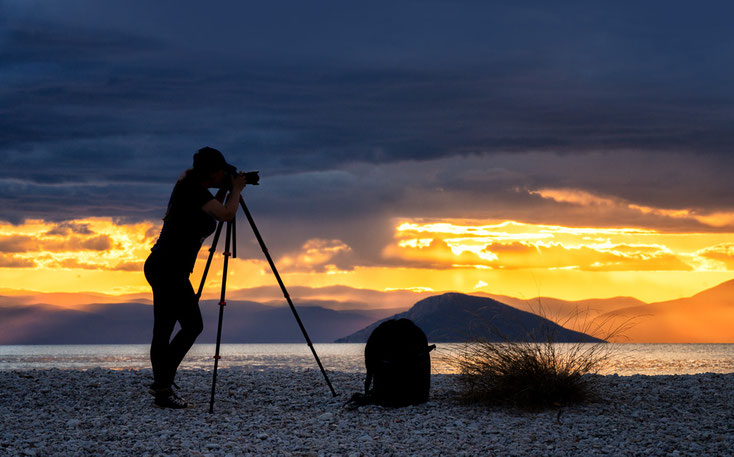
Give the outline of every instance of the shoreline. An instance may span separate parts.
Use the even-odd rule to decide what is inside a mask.
[[[617,373],[621,375],[644,374],[657,375],[671,374],[734,373],[734,344],[681,344],[675,345],[620,343],[611,348],[612,356],[601,370],[601,374]],[[61,368],[68,369],[90,369],[98,367],[113,369],[144,369],[150,367],[149,344],[132,345],[100,345],[0,346],[0,371]],[[221,349],[224,358],[220,361],[220,367],[250,366],[260,368],[280,368],[289,369],[316,368],[315,360],[305,344],[239,344],[223,343]],[[335,371],[364,372],[364,344],[324,344],[316,343],[315,347],[326,368]],[[197,344],[191,349],[182,363],[182,369],[212,369],[215,344]],[[454,373],[456,368],[447,363],[461,343],[440,343],[431,358],[433,373]]]
[[[177,380],[183,397],[195,405],[185,410],[156,409],[146,388],[152,379],[150,370],[70,369],[0,371],[0,415],[0,455],[110,455],[117,456],[194,455],[228,456],[291,455],[297,456],[364,455],[634,455],[727,455],[734,447],[734,374],[595,376],[596,402],[535,413],[506,408],[461,405],[457,398],[460,387],[456,375],[432,374],[431,400],[427,404],[397,409],[369,405],[350,411],[342,407],[351,395],[362,390],[363,373],[328,372],[339,397],[332,397],[318,369],[261,369],[235,367],[219,369],[214,414],[208,414],[212,372],[204,369],[180,370]]]

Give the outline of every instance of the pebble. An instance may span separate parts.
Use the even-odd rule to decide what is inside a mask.
[[[397,409],[369,405],[352,410],[343,407],[352,393],[362,390],[362,373],[329,372],[330,378],[340,397],[332,397],[319,371],[238,367],[219,369],[213,415],[209,413],[211,372],[200,369],[180,370],[177,380],[183,396],[194,405],[186,410],[155,409],[146,388],[152,378],[150,370],[0,370],[0,456],[68,455],[155,456],[186,455],[221,457],[273,455],[328,456],[419,455],[423,456],[462,455],[566,456],[571,455],[730,455],[734,445],[734,374],[716,374],[649,376],[593,376],[596,401],[556,410],[528,411],[463,404],[457,396],[461,388],[456,375],[433,374],[431,399],[427,404]]]
[[[81,421],[77,419],[71,419],[67,421],[67,426],[71,428],[79,426],[81,423]]]

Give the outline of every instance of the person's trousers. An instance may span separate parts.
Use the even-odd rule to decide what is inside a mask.
[[[154,389],[165,389],[172,385],[179,365],[203,329],[203,322],[198,303],[187,273],[181,271],[180,267],[160,253],[152,252],[145,263],[144,270],[146,278],[153,290],[154,316],[153,335],[150,350],[150,356],[154,377]],[[172,339],[170,339],[177,321],[180,325],[180,329]]]

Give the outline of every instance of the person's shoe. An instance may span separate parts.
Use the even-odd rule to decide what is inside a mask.
[[[188,408],[188,403],[179,396],[172,390],[170,388],[168,389],[160,390],[155,392],[155,398],[154,402],[155,406],[163,408],[180,409]]]
[[[155,396],[158,390],[160,390],[155,387],[155,382],[154,382],[149,385],[148,392],[150,395]],[[180,391],[180,387],[174,382],[173,382],[171,387],[168,388],[172,390],[174,388]]]

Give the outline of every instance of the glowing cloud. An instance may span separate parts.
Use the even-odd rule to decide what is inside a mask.
[[[370,290],[455,291],[470,292],[478,290],[518,297],[532,297],[540,291],[545,295],[568,299],[630,295],[647,301],[669,299],[690,295],[731,278],[734,265],[734,233],[660,233],[654,230],[620,227],[574,227],[506,221],[404,219],[395,222],[394,239],[381,250],[382,259],[361,260],[349,245],[338,239],[311,239],[295,250],[274,260],[288,286],[324,287],[337,285]],[[45,292],[90,292],[120,295],[135,293],[149,298],[150,290],[141,270],[161,227],[155,223],[124,224],[102,218],[70,221],[62,224],[28,221],[22,225],[0,224],[0,282],[5,289]],[[232,290],[275,285],[274,278],[263,258],[237,259],[230,261],[228,284]],[[204,291],[205,296],[219,293],[222,255],[217,254]],[[191,280],[195,287],[199,283],[208,251],[204,245]]]
[[[659,208],[632,203],[619,198],[599,196],[583,190],[577,189],[561,188],[555,189],[545,188],[547,189],[529,190],[529,194],[557,202],[587,207],[600,207],[625,211],[647,215],[675,219],[695,221],[707,226],[718,228],[734,226],[734,212],[719,212],[703,213],[691,208],[675,209]]]
[[[160,225],[148,222],[133,224],[119,224],[108,218],[91,218],[60,223],[50,223],[39,220],[30,220],[21,225],[0,224],[0,277],[4,286],[19,289],[43,291],[103,291],[109,293],[126,293],[144,291],[146,285],[142,273],[143,263],[160,229]]]
[[[17,267],[22,268],[34,267],[45,268],[110,270],[129,269],[131,264],[138,265],[145,258],[154,240],[150,235],[157,232],[153,223],[145,223],[125,225],[116,224],[109,219],[88,219],[86,220],[54,224],[36,220],[29,221],[21,226],[15,226],[8,224],[0,224],[0,251],[6,260],[11,259],[17,262]]]
[[[335,274],[346,269],[352,269],[351,262],[348,261],[348,256],[352,252],[351,248],[340,240],[311,239],[304,244],[299,252],[284,256],[278,260],[278,265],[285,271],[302,271],[327,272],[331,274]]]
[[[696,253],[698,256],[716,261],[725,264],[728,269],[734,271],[734,243],[724,243],[700,250]]]
[[[398,225],[396,231],[397,242],[384,249],[383,256],[394,261],[399,260],[413,267],[438,268],[545,269],[553,270],[566,269],[597,271],[712,271],[710,259],[719,260],[717,270],[726,270],[729,251],[722,255],[720,247],[716,249],[702,247],[711,241],[712,235],[678,234],[666,234],[651,230],[628,228],[605,228],[567,227],[552,225],[530,224],[513,221],[506,221],[496,224],[402,222]],[[424,238],[429,233],[433,238]],[[689,249],[692,244],[697,249]]]
[[[585,206],[616,206],[618,202],[611,198],[601,197],[585,191],[577,189],[560,188],[558,189],[542,189],[528,191],[533,195],[538,195],[543,198],[553,200],[557,202],[575,204]]]

